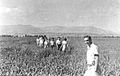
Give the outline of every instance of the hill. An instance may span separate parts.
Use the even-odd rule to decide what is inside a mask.
[[[110,31],[106,30],[104,30],[104,29],[92,26],[69,26],[71,27],[67,26],[53,26],[43,27],[45,26],[41,27],[37,28],[39,27],[35,27],[31,25],[6,25],[1,29],[3,35],[4,34],[32,34],[47,33],[75,33],[86,34],[101,35],[114,35],[116,34]]]
[[[25,34],[38,33],[42,31],[40,28],[33,27],[32,25],[6,25],[2,27],[1,32],[4,34]]]
[[[101,35],[114,35],[115,33],[111,31],[102,29],[103,28],[99,28],[94,26],[72,26],[68,27],[60,26],[52,26],[48,27],[41,28],[46,30],[45,31],[45,32],[49,32],[58,33],[75,33],[84,34],[88,34]]]

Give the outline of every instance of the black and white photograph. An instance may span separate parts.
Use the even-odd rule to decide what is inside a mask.
[[[120,76],[120,0],[0,0],[0,76]]]

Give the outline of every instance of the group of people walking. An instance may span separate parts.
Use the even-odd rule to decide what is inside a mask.
[[[68,43],[67,38],[56,37],[58,38],[56,39],[52,37],[53,38],[49,38],[45,35],[43,35],[39,36],[36,40],[37,46],[38,46],[42,48],[46,48],[51,47],[52,49],[56,47],[57,47],[57,50],[63,51],[67,51],[66,50],[68,46]]]
[[[89,35],[85,36],[84,37],[84,41],[87,46],[86,56],[87,60],[86,58],[87,65],[87,69],[84,75],[85,76],[101,76],[100,73],[101,71],[99,67],[99,57],[98,46],[93,43],[92,40],[91,36],[87,36]],[[51,47],[53,49],[55,47],[57,47],[58,50],[65,51],[68,46],[67,38],[61,39],[63,38],[59,37],[55,40],[55,38],[52,38],[48,39],[45,34],[44,36],[40,36],[36,39],[37,45],[44,48]]]

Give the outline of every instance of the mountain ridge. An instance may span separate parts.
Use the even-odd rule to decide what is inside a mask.
[[[115,33],[111,31],[107,31],[101,28],[93,26],[49,26],[35,27],[31,25],[7,25],[1,29],[2,33],[5,34],[5,33],[8,34],[12,34],[16,33],[21,34],[19,33],[26,34],[32,34],[47,33],[49,32],[54,33],[86,33],[90,34],[94,33],[92,34],[105,35],[114,35]]]

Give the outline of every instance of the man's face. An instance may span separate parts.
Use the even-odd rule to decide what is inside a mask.
[[[85,37],[87,38],[84,38],[84,43],[88,45],[90,45],[91,40],[90,42],[89,38]]]
[[[60,38],[57,39],[60,40]]]

